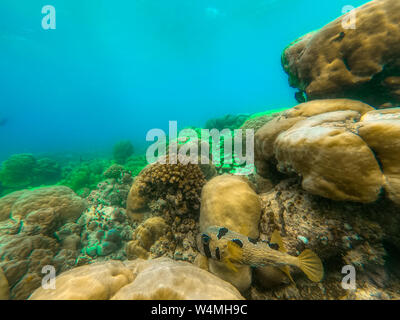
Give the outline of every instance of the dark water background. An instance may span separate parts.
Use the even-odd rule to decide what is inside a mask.
[[[153,128],[168,128],[168,120],[178,120],[179,128],[187,126],[202,126],[207,119],[231,113],[251,113],[295,105],[294,94],[280,65],[280,56],[284,47],[303,34],[321,27],[342,14],[343,5],[358,6],[368,1],[356,0],[207,0],[112,0],[0,0],[0,118],[7,118],[7,123],[0,127],[0,161],[13,153],[68,152],[84,153],[109,151],[113,143],[121,139],[131,139],[138,149],[144,148],[146,132]],[[41,26],[42,15],[41,10],[44,5],[53,5],[57,11],[57,29],[45,31]]]

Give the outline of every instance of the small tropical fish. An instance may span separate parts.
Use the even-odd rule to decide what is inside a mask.
[[[215,226],[211,226],[204,232],[199,234],[197,238],[197,245],[200,253],[207,257],[225,263],[232,271],[237,271],[234,264],[247,265],[254,267],[260,267],[270,265],[280,268],[289,278],[294,283],[289,271],[289,266],[294,266],[300,268],[310,280],[317,282],[321,281],[324,273],[322,263],[318,256],[310,250],[306,249],[297,257],[287,254],[278,230],[273,233],[270,242],[260,241],[255,240],[235,232],[231,231],[224,227]]]

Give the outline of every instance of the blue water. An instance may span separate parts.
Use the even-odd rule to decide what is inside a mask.
[[[169,120],[178,120],[179,128],[191,125],[202,126],[207,119],[231,113],[251,113],[295,105],[294,90],[290,88],[280,63],[280,55],[286,45],[305,33],[321,27],[342,14],[342,6],[350,4],[356,7],[369,1],[353,0],[207,0],[112,0],[0,0],[0,116],[8,119],[7,123],[0,127],[0,161],[13,153],[64,152],[68,150],[83,152],[108,150],[119,139],[131,139],[137,148],[144,148],[146,132],[153,128],[167,129]],[[41,24],[43,16],[41,10],[44,5],[52,5],[56,8],[57,30],[43,30]]]

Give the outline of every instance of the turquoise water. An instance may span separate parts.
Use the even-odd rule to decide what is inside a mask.
[[[8,121],[0,127],[1,144],[0,161],[15,153],[63,152],[67,150],[76,152],[107,151],[119,139],[130,139],[138,149],[145,148],[145,133],[152,128],[168,128],[168,120],[177,120],[180,129],[186,126],[202,126],[207,119],[227,114],[252,113],[292,106],[297,103],[280,64],[280,54],[285,46],[298,37],[327,23],[342,14],[342,7],[348,4],[347,0],[326,1],[304,0],[218,0],[203,1],[171,0],[137,0],[133,1],[77,0],[1,0],[0,8],[0,117]],[[41,8],[49,4],[56,8],[56,30],[43,30]],[[356,7],[368,1],[354,0],[351,4]]]

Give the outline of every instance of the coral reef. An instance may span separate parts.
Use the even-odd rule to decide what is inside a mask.
[[[43,185],[49,185],[54,184],[60,180],[61,176],[61,167],[57,161],[47,158],[36,158],[31,154],[15,154],[3,162],[0,172],[0,183],[5,191],[2,193],[7,193],[30,187],[35,187]]]
[[[242,115],[231,115],[230,114],[223,116],[225,117],[211,119],[206,122],[205,127],[207,129],[215,129],[219,130],[228,129],[232,130],[237,129],[248,119],[249,115],[244,114]]]
[[[192,212],[198,211],[200,207],[200,196],[201,190],[206,181],[203,173],[198,164],[184,164],[179,161],[175,164],[168,164],[155,163],[147,166],[135,180],[127,200],[127,210],[129,215],[134,215],[136,211],[144,206],[161,206],[166,208],[164,218],[173,221],[176,216],[182,216]]]
[[[74,266],[77,255],[76,246],[72,246],[70,241],[59,242],[56,235],[69,225],[73,225],[76,219],[86,207],[86,202],[75,194],[69,188],[57,186],[17,192],[6,196],[0,200],[7,204],[8,214],[3,216],[0,222],[0,267],[3,271],[9,285],[11,299],[26,299],[41,284],[43,267],[49,265],[54,266],[56,272],[61,272]],[[80,234],[79,226],[75,233]]]
[[[4,188],[14,190],[16,190],[28,187],[33,183],[32,171],[33,171],[36,165],[36,159],[30,154],[17,154],[10,157],[10,158],[3,162],[0,172],[0,180]]]
[[[288,175],[297,174],[302,177],[302,185],[304,189],[313,194],[340,201],[375,202],[381,194],[384,187],[390,197],[394,202],[399,202],[397,190],[396,158],[399,148],[397,141],[400,137],[398,113],[398,108],[388,109],[383,113],[379,113],[372,108],[357,101],[337,99],[332,100],[317,100],[302,104],[285,112],[280,116],[269,122],[258,131],[255,138],[255,162],[258,173],[265,177],[272,177],[277,168],[280,172]]]
[[[165,255],[175,259],[193,262],[197,254],[195,242],[195,236],[198,231],[198,220],[200,205],[201,190],[206,181],[200,166],[196,164],[184,164],[178,161],[177,164],[168,164],[155,163],[147,166],[135,180],[131,188],[127,201],[127,213],[132,222],[143,223],[137,229],[144,232],[137,232],[129,248],[131,255],[146,257],[157,257]],[[150,217],[162,217],[171,230],[173,236],[166,242],[163,237],[149,248],[149,244],[136,245],[135,240],[142,241],[141,237],[145,234],[152,224],[146,221]]]
[[[72,190],[67,187],[61,186],[54,186],[52,187],[46,187],[29,190],[18,191],[10,194],[0,199],[1,206],[1,220],[4,220],[10,217],[12,220],[24,219],[32,212],[34,211],[51,208],[54,216],[58,216],[64,223],[76,220],[86,207],[86,202],[75,194]]]
[[[81,215],[76,223],[81,227],[80,240],[80,253],[77,262],[80,265],[95,261],[100,261],[112,259],[117,260],[126,260],[126,245],[132,238],[134,228],[129,222],[124,209],[115,207],[99,205],[95,206],[93,205]],[[63,237],[69,236],[69,232],[60,235]]]
[[[116,163],[119,164],[124,165],[127,160],[134,152],[134,149],[132,143],[128,140],[124,140],[116,143],[113,148],[113,158]]]
[[[160,217],[153,217],[146,220],[135,229],[133,236],[133,240],[128,243],[126,251],[129,259],[139,258],[148,259],[151,254],[155,257],[160,257],[164,255],[175,248],[171,248],[171,243],[173,239],[170,226],[166,223],[164,219]]]
[[[72,163],[67,166],[63,168],[63,179],[57,184],[68,186],[77,193],[83,196],[87,196],[90,191],[96,188],[97,184],[104,180],[103,172],[110,166],[109,161],[103,160],[93,160],[89,161],[83,161],[76,164]]]
[[[143,155],[139,155],[137,156],[133,156],[128,158],[125,163],[124,165],[124,169],[131,173],[132,176],[134,177],[140,174],[140,173],[148,164],[148,163],[145,156]]]
[[[399,48],[400,28],[396,22],[400,17],[400,3],[396,0],[374,0],[339,18],[317,31],[312,32],[296,40],[285,49],[282,56],[282,64],[289,77],[289,84],[305,93],[309,100],[325,98],[344,98],[357,99],[371,104],[375,106],[397,106],[400,101],[400,86],[399,82],[400,62]],[[353,13],[356,17],[355,28],[344,28],[343,24]]]
[[[51,290],[37,289],[29,299],[34,300],[153,300],[239,300],[244,299],[236,289],[229,284],[207,272],[184,262],[177,262],[167,258],[162,258],[147,261],[139,259],[123,263],[114,261],[93,264],[76,268],[59,275],[56,279],[58,288]]]
[[[324,261],[326,272],[326,277],[323,282],[317,285],[304,282],[304,277],[299,273],[293,273],[298,287],[288,286],[280,287],[260,292],[260,286],[253,287],[251,295],[253,299],[261,298],[274,299],[364,299],[366,291],[370,295],[375,292],[388,299],[398,297],[399,279],[392,270],[398,266],[389,269],[387,253],[388,243],[400,249],[397,236],[394,231],[400,227],[400,218],[396,214],[398,207],[387,200],[372,204],[363,204],[348,202],[338,202],[311,195],[302,189],[297,179],[289,179],[282,182],[269,192],[261,195],[263,211],[260,227],[261,233],[260,239],[268,239],[268,235],[275,229],[280,230],[286,248],[290,254],[298,254],[306,248],[314,250]],[[351,265],[355,267],[357,272],[357,290],[353,292],[346,292],[340,285],[342,279],[341,268],[346,265]]]
[[[120,261],[109,261],[105,262],[99,262],[85,266],[81,266],[60,274],[56,279],[57,286],[55,290],[46,290],[42,288],[37,289],[30,297],[30,300],[107,300],[114,296],[120,289],[133,281],[135,277],[134,273]]]

